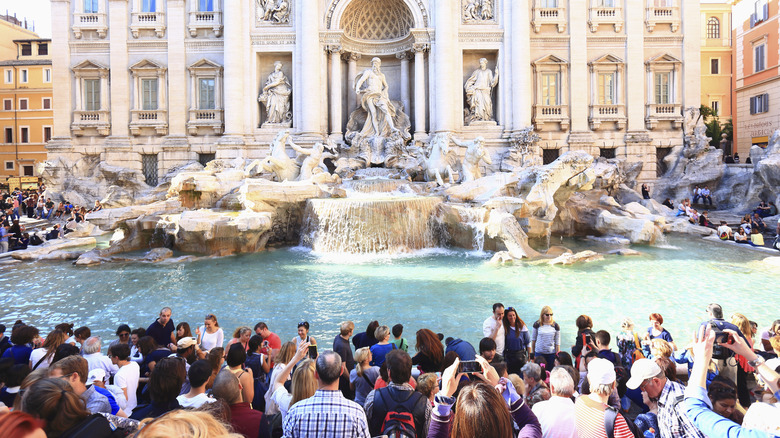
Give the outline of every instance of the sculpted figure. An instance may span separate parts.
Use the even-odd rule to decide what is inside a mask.
[[[363,71],[358,77],[355,84],[355,91],[360,97],[361,105],[369,114],[361,134],[368,136],[374,135],[388,137],[397,130],[393,122],[393,118],[395,115],[395,108],[389,98],[388,91],[388,86],[384,74],[380,71],[381,59],[374,57],[371,62],[372,67]]]
[[[491,165],[492,161],[488,153],[484,148],[484,138],[480,136],[471,141],[460,141],[453,137],[452,142],[461,147],[467,147],[462,163],[462,173],[460,177],[461,182],[475,181],[483,176],[479,165],[482,160],[487,164]]]
[[[487,59],[483,58],[479,60],[480,68],[474,71],[467,81],[464,87],[466,92],[467,102],[469,106],[470,112],[467,118],[467,123],[474,121],[493,121],[492,89],[497,85],[499,74],[498,67],[496,67],[495,74],[487,69]]]
[[[493,11],[492,0],[482,0],[481,9],[481,16],[482,20],[491,20],[493,17]]]
[[[454,183],[452,164],[452,157],[450,156],[449,137],[449,133],[438,133],[433,136],[430,142],[430,151],[427,156],[423,155],[422,165],[425,171],[424,174],[426,181],[436,181],[440,186],[444,186],[443,176],[447,174],[450,184]]]
[[[289,137],[290,133],[289,130],[282,130],[276,136],[271,145],[271,154],[263,160],[262,165],[264,170],[274,173],[278,182],[289,181],[293,181],[297,179],[299,172],[299,166],[293,159],[288,156],[285,149],[288,142],[294,150],[297,146],[292,141]]]
[[[479,20],[479,13],[477,7],[476,0],[467,0],[467,3],[464,8],[464,16],[466,20]]]
[[[289,23],[289,0],[257,0],[257,16],[259,21],[270,21],[276,23]]]
[[[303,160],[300,169],[300,173],[297,180],[301,181],[311,179],[315,174],[315,168],[324,171],[328,170],[323,161],[326,158],[337,158],[337,155],[325,151],[325,146],[322,142],[318,142],[311,148],[304,148],[290,142],[291,147],[301,156],[307,156]],[[334,150],[332,140],[328,139],[328,146],[330,150]]]
[[[291,121],[290,104],[291,87],[287,78],[282,71],[282,64],[279,60],[274,63],[274,71],[268,77],[264,85],[258,98],[258,101],[264,103],[267,114],[267,123],[287,123]]]

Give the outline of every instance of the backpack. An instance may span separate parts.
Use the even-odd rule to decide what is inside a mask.
[[[373,410],[375,414],[382,411],[386,412],[381,425],[381,434],[393,438],[417,438],[416,425],[414,417],[415,412],[425,412],[427,400],[421,393],[414,391],[399,391],[391,387],[379,389],[375,392]],[[393,396],[394,391],[397,394],[406,395],[406,398],[402,400],[396,400]]]
[[[607,406],[604,415],[604,423],[606,434],[608,438],[614,438],[614,430],[618,414],[618,410],[611,406]],[[643,438],[644,436],[642,432],[636,426],[633,421],[630,421],[623,417],[625,421],[632,433],[635,438]]]
[[[266,407],[265,395],[269,389],[268,375],[264,375],[263,377],[258,377],[254,378],[254,397],[252,401],[252,408],[257,411],[264,412]]]

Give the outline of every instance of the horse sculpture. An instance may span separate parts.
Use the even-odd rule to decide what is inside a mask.
[[[449,133],[434,134],[430,142],[430,151],[427,157],[423,153],[422,165],[426,182],[435,180],[440,186],[444,186],[442,175],[447,175],[450,184],[454,184],[454,179],[452,165],[454,158],[450,156]]]
[[[271,145],[271,154],[263,160],[261,164],[264,170],[275,174],[277,181],[281,182],[286,181],[293,181],[298,178],[300,167],[287,153],[285,149],[287,143],[293,144],[289,137],[290,133],[289,130],[282,130],[276,136]]]

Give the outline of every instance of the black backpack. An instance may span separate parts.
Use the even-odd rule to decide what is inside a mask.
[[[388,387],[375,390],[373,409],[374,415],[382,411],[386,412],[381,425],[381,434],[385,435],[391,438],[415,438],[417,437],[414,413],[420,413],[424,414],[426,407],[427,400],[421,393],[414,391],[403,391]],[[393,397],[393,393],[402,397],[398,400]]]
[[[617,409],[611,406],[607,406],[604,416],[605,430],[608,438],[614,438],[614,430],[618,414],[619,414]],[[632,433],[635,438],[642,438],[645,436],[643,434],[633,422],[624,417],[625,421]]]
[[[126,434],[118,429],[114,429],[110,422],[103,416],[99,414],[93,414],[85,419],[77,425],[64,432],[60,437],[65,438],[107,438],[122,437]]]

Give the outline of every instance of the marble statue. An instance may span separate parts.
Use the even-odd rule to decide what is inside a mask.
[[[494,16],[493,13],[493,0],[465,0],[463,7],[463,21],[467,23],[471,22],[486,21],[492,20]]]
[[[395,108],[389,98],[388,87],[385,76],[380,70],[381,64],[381,59],[374,57],[371,62],[372,67],[363,71],[356,80],[355,85],[355,90],[360,98],[361,105],[368,113],[368,117],[362,133],[368,135],[387,135],[392,133],[397,130],[393,123],[393,118],[395,115]]]
[[[453,160],[449,146],[450,134],[446,133],[437,133],[432,136],[429,146],[430,150],[428,154],[422,157],[422,165],[426,181],[436,181],[440,186],[444,186],[443,175],[447,175],[450,185],[454,183],[452,164]]]
[[[292,117],[290,110],[290,103],[291,87],[286,76],[282,71],[282,64],[279,60],[274,63],[274,71],[268,77],[257,100],[265,105],[267,116],[266,123],[279,124],[290,124]]]
[[[258,21],[264,21],[273,23],[284,24],[289,23],[290,19],[289,0],[256,0],[256,5]]]
[[[455,145],[462,147],[466,147],[467,149],[461,163],[461,169],[460,182],[467,182],[476,180],[483,176],[480,167],[480,162],[484,161],[487,165],[493,165],[490,156],[484,148],[484,138],[480,136],[471,141],[460,141],[453,137],[452,140]]]
[[[469,111],[465,121],[467,125],[475,121],[493,121],[492,89],[497,85],[499,77],[499,71],[497,66],[494,73],[487,69],[487,59],[483,58],[479,60],[480,68],[474,71],[466,82],[464,87],[466,92],[467,102],[469,106]]]
[[[317,169],[327,172],[327,168],[322,161],[327,158],[337,158],[337,155],[325,151],[325,146],[322,142],[318,142],[311,148],[304,148],[290,142],[290,146],[298,153],[298,160],[305,156],[301,162],[300,171],[298,178],[299,181],[310,180],[315,174]],[[328,138],[328,148],[333,151],[335,147],[332,141]]]
[[[274,174],[278,182],[291,181],[295,181],[298,177],[300,169],[298,165],[287,153],[285,149],[288,142],[295,150],[298,146],[294,144],[290,138],[290,130],[282,130],[276,136],[271,145],[271,154],[263,160],[261,164],[263,169]]]

